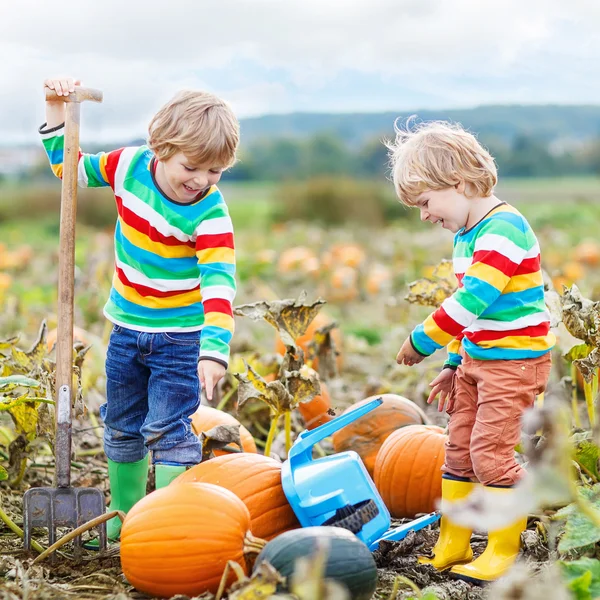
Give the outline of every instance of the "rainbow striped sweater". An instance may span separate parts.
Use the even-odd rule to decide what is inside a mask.
[[[232,304],[236,291],[233,228],[224,199],[216,186],[211,187],[202,198],[190,204],[176,203],[167,198],[156,184],[152,170],[154,156],[147,146],[124,148],[94,155],[79,153],[78,184],[82,187],[111,186],[115,196],[118,216],[115,231],[115,271],[110,295],[104,309],[105,316],[114,323],[136,331],[153,332],[201,331],[200,358],[214,360],[228,366],[230,341],[234,330]],[[53,172],[60,178],[62,174],[64,130],[63,125],[51,129],[39,128]]]
[[[453,265],[459,283],[456,292],[412,332],[410,339],[416,351],[427,357],[444,346],[448,346],[448,359],[445,366],[457,367],[462,359],[459,353],[461,346],[470,357],[480,360],[505,360],[534,358],[549,352],[555,343],[555,336],[550,330],[550,317],[545,305],[539,246],[536,237],[525,218],[512,206],[502,202],[471,229],[458,231],[454,238]]]

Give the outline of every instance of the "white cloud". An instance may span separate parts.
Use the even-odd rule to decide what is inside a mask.
[[[176,90],[186,86],[208,88],[230,100],[241,116],[329,106],[341,75],[355,77],[356,86],[373,85],[372,101],[362,92],[355,101],[340,92],[339,111],[379,109],[383,105],[398,109],[419,108],[415,103],[425,96],[439,106],[471,105],[496,102],[600,102],[600,82],[596,76],[600,54],[600,4],[592,0],[421,0],[177,0],[164,3],[133,0],[104,0],[101,4],[67,0],[59,4],[38,0],[26,0],[14,5],[0,0],[0,51],[5,58],[0,65],[0,126],[5,138],[29,138],[36,123],[42,120],[41,81],[49,75],[67,73],[78,76],[88,85],[102,88],[106,96],[102,107],[84,107],[85,128],[108,138],[118,132],[143,134],[150,115]],[[401,89],[402,95],[384,100],[390,89]]]

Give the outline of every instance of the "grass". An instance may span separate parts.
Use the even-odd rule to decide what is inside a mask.
[[[568,232],[569,238],[575,240],[581,237],[597,236],[597,224],[600,220],[600,178],[589,177],[567,178],[528,179],[503,179],[498,186],[497,193],[500,198],[512,203],[524,213],[535,229],[554,228]],[[22,185],[10,184],[0,185],[0,238],[8,244],[38,241],[49,241],[57,237],[60,206],[60,182],[52,180],[48,182]],[[220,186],[227,201],[236,230],[265,231],[272,223],[277,213],[275,195],[280,186],[275,182],[224,182]],[[115,224],[116,212],[110,189],[92,190],[79,190],[78,203],[78,220],[80,224],[109,229]],[[415,218],[411,223],[411,227],[421,228]],[[35,220],[22,216],[35,215]]]

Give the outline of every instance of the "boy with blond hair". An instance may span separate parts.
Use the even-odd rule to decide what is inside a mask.
[[[396,142],[390,146],[394,186],[402,203],[419,209],[422,221],[428,221],[454,233],[453,265],[459,288],[405,340],[397,356],[397,363],[412,366],[447,345],[448,357],[441,372],[431,383],[430,404],[439,395],[438,411],[445,407],[449,416],[448,437],[442,483],[442,500],[450,502],[466,498],[478,484],[485,486],[490,493],[508,493],[525,473],[515,459],[514,448],[520,440],[521,417],[547,385],[551,366],[551,349],[555,342],[545,302],[538,241],[526,219],[515,208],[493,195],[498,175],[493,158],[474,136],[457,125],[441,122],[431,122],[397,131]],[[453,523],[443,514],[440,525],[440,534],[431,557],[420,557],[419,561],[443,570],[450,567],[455,576],[478,583],[494,580],[505,572],[515,560],[520,546],[520,535],[526,526],[526,516],[502,530],[490,531],[486,550],[474,562],[470,544],[471,530]]]
[[[110,294],[103,313],[113,325],[106,357],[107,398],[100,411],[104,424],[104,448],[107,456],[111,494],[110,510],[127,511],[145,495],[148,475],[148,450],[152,453],[157,488],[163,487],[188,467],[202,460],[202,446],[191,428],[190,417],[199,407],[201,384],[211,400],[214,387],[224,375],[229,362],[229,346],[234,327],[232,304],[236,291],[233,229],[226,205],[217,185],[224,170],[234,164],[239,138],[239,123],[227,104],[212,94],[196,91],[181,92],[160,109],[150,122],[148,145],[124,148],[94,155],[79,153],[78,184],[84,187],[112,187],[118,214],[115,231],[115,271]],[[59,178],[62,174],[65,102],[46,102],[46,123],[39,129],[52,169]],[[49,79],[43,83],[59,95],[68,95],[80,83],[70,78]],[[120,519],[109,520],[107,532],[110,541],[120,538]]]

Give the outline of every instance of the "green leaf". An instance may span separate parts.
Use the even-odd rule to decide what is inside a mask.
[[[8,473],[6,469],[2,466],[0,464],[0,481],[4,481],[8,479]]]
[[[567,580],[568,588],[574,593],[576,600],[591,600],[600,597],[600,561],[588,557],[584,557],[574,561],[558,561],[561,567],[563,576]]]
[[[583,343],[572,347],[564,356],[567,360],[572,361],[585,358],[589,355],[593,348],[587,344]]]
[[[577,504],[573,503],[558,511],[555,516],[556,519],[566,519],[565,531],[558,545],[558,550],[563,553],[597,543],[600,539],[600,529],[578,509]],[[600,484],[597,484],[591,488],[586,488],[582,487],[578,488],[578,493],[584,501],[589,503],[591,507],[600,513]]]
[[[575,454],[575,460],[594,476],[598,480],[600,480],[600,475],[598,469],[598,461],[600,457],[600,448],[591,441],[587,440],[578,444]]]
[[[40,383],[34,379],[27,377],[23,375],[9,375],[11,376],[0,377],[0,390],[6,392],[10,391],[15,388],[18,387],[36,388],[40,387]]]

